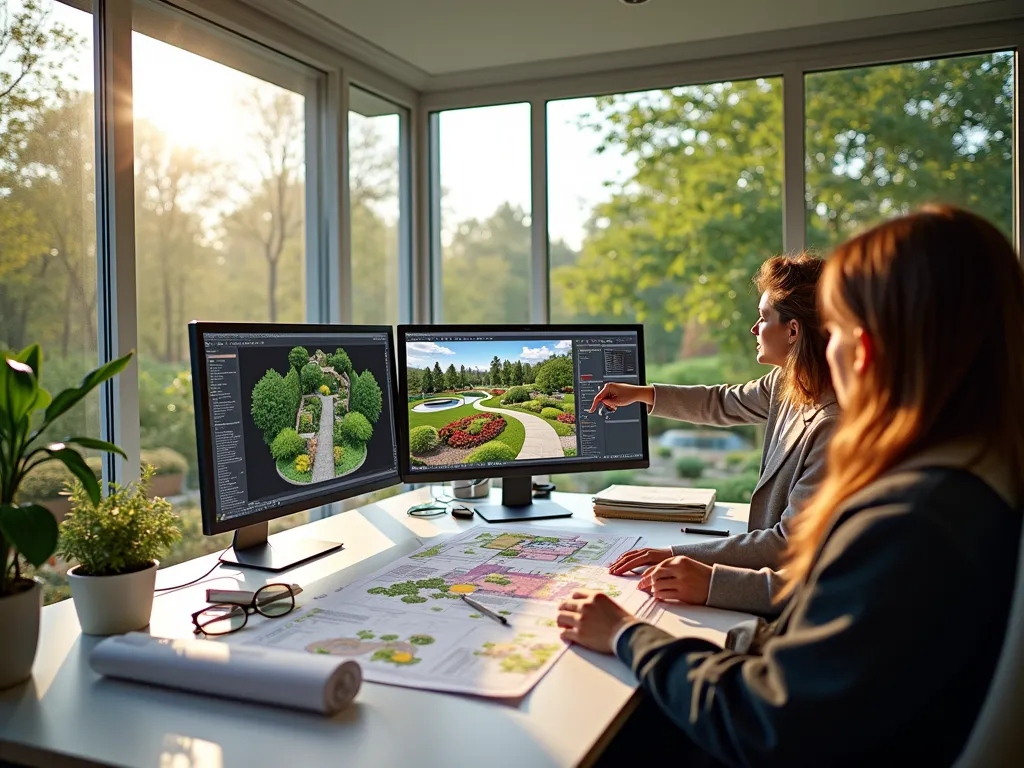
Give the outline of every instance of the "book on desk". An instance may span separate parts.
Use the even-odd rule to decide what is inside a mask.
[[[714,507],[716,499],[716,489],[707,489],[657,486],[613,485],[593,495],[593,509],[596,517],[673,522],[684,522],[703,523],[708,519]]]

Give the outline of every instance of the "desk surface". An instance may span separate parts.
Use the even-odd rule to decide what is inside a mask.
[[[435,766],[486,764],[490,766],[567,766],[583,762],[630,701],[636,686],[631,673],[616,659],[572,647],[526,698],[512,703],[365,683],[353,706],[331,718],[100,678],[89,668],[88,655],[100,638],[82,635],[71,599],[43,609],[40,643],[31,681],[0,694],[0,759],[33,765],[199,766],[217,768],[302,765]],[[285,580],[303,585],[338,586],[380,568],[396,557],[413,551],[431,537],[485,523],[453,520],[450,516],[428,519],[408,517],[404,510],[428,496],[425,488],[277,534],[345,542],[342,550],[287,572]],[[203,604],[207,586],[255,588],[282,575],[222,566],[200,584],[155,598],[150,632],[161,637],[191,637],[189,614]],[[647,546],[663,546],[704,538],[680,534],[678,525],[624,520],[594,520],[588,495],[555,494],[555,500],[575,511],[572,518],[530,522],[531,526],[556,530],[602,530],[642,535]],[[721,641],[725,630],[745,615],[701,607],[674,608],[697,633]],[[190,581],[214,565],[215,554],[159,571],[158,587]],[[747,504],[718,504],[711,521],[738,534],[746,529]]]

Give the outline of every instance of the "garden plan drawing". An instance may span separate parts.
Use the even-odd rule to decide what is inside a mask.
[[[559,603],[581,588],[604,591],[634,613],[641,613],[648,604],[648,595],[635,589],[636,581],[609,575],[606,566],[638,543],[638,538],[576,532],[524,530],[509,527],[477,526],[399,559],[371,575],[316,598],[285,619],[263,622],[253,632],[234,635],[229,640],[358,659],[368,681],[436,690],[515,698],[528,692],[565,649],[555,622]],[[507,627],[483,615],[459,598],[464,593],[510,621]]]

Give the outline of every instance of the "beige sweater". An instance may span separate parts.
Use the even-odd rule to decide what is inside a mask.
[[[766,423],[766,430],[759,480],[751,498],[748,532],[725,539],[674,546],[672,552],[714,566],[707,605],[773,617],[782,609],[772,601],[783,584],[778,572],[786,544],[786,535],[795,513],[810,497],[824,477],[828,442],[840,413],[833,394],[829,392],[820,404],[795,408],[781,398],[781,369],[777,368],[765,376],[743,385],[695,386],[654,385],[655,398],[651,415],[716,426]]]

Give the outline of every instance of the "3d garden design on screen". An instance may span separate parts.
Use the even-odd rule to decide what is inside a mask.
[[[509,342],[417,342],[408,344],[407,370],[410,426],[409,442],[412,466],[494,463],[535,458],[558,458],[576,455],[576,419],[571,341]]]
[[[374,427],[380,418],[383,402],[382,390],[371,371],[355,372],[348,354],[340,347],[331,355],[318,349],[312,355],[304,347],[294,347],[286,355],[282,352],[281,368],[287,370],[283,376],[279,370],[272,368],[257,382],[252,391],[251,414],[254,424],[260,429],[281,477],[292,484],[318,483],[354,472],[363,464]]]

